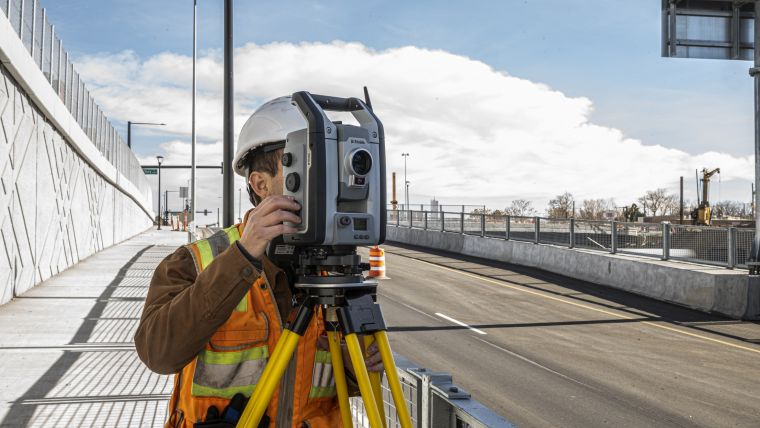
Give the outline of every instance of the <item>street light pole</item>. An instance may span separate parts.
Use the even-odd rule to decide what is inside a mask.
[[[234,225],[234,199],[233,192],[234,186],[233,163],[234,126],[233,85],[233,19],[232,0],[225,0],[224,5],[224,100],[223,141],[223,159],[224,163],[223,178],[223,227],[228,227]]]
[[[127,143],[129,148],[131,149],[131,129],[132,125],[158,126],[164,126],[167,124],[163,123],[139,122],[134,122],[128,121],[128,133]]]
[[[156,156],[157,161],[158,165],[158,212],[157,210],[158,218],[158,230],[161,230],[161,174],[161,165],[163,160],[163,156],[158,155],[160,156]]]
[[[190,212],[193,220],[191,228],[188,228],[188,242],[192,241],[193,235],[196,229],[195,215],[196,203],[196,77],[197,47],[197,0],[194,0],[193,11],[193,43],[192,54],[193,58],[192,65],[192,109],[191,132],[191,175],[190,198]]]
[[[409,153],[401,153],[404,158],[404,170],[405,192],[405,206],[407,211],[409,208],[409,197],[408,193],[409,183],[407,179],[407,158],[409,157]]]

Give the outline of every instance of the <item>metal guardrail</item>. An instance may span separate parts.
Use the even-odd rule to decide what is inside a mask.
[[[626,222],[552,218],[435,211],[410,211],[388,210],[388,224],[398,226],[482,236],[492,238],[565,246],[569,248],[578,248],[659,258],[663,260],[674,259],[726,267],[730,269],[737,267],[746,268],[754,235],[754,229],[729,227],[698,226],[664,223],[630,223]]]
[[[426,369],[417,367],[407,360],[394,353],[400,381],[413,426],[419,428],[469,428],[511,428],[515,426],[471,397],[469,393],[453,384],[451,375],[444,372],[433,372]],[[385,377],[382,386],[385,418],[387,428],[401,427]],[[360,397],[352,397],[350,403],[354,427],[369,427],[369,422]]]
[[[0,8],[29,53],[63,103],[85,133],[100,152],[119,172],[131,182],[144,194],[150,194],[149,184],[134,153],[127,146],[90,95],[85,85],[81,80],[62,43],[55,33],[55,26],[48,21],[45,9],[41,7],[39,0],[0,0]]]

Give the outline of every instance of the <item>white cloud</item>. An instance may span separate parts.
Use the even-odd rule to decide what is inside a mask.
[[[753,157],[740,157],[714,152],[692,154],[627,138],[620,130],[590,123],[593,104],[588,98],[567,96],[550,87],[498,71],[481,62],[443,51],[406,47],[375,51],[357,43],[334,42],[330,43],[275,43],[264,45],[247,44],[235,50],[236,126],[238,130],[253,110],[265,100],[299,90],[342,96],[360,96],[363,84],[369,86],[375,110],[385,125],[388,156],[388,172],[398,172],[399,201],[402,197],[403,167],[402,151],[410,153],[408,168],[413,202],[427,202],[431,195],[446,203],[486,203],[497,208],[516,198],[527,198],[542,203],[559,192],[570,191],[579,199],[590,197],[613,197],[625,204],[649,189],[660,187],[675,188],[679,176],[692,177],[696,168],[720,166],[725,180],[750,180],[753,175]],[[142,60],[129,51],[117,54],[83,57],[76,64],[95,97],[109,115],[121,118],[160,118],[168,124],[167,130],[189,136],[191,59],[169,52]],[[199,57],[199,137],[214,141],[221,135],[221,114],[222,62],[217,51]],[[188,152],[187,143],[175,141],[162,145],[170,162]],[[221,146],[216,144],[205,147],[204,161],[221,161]]]

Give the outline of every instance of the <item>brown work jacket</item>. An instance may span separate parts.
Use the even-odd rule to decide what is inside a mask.
[[[202,274],[198,275],[191,255],[186,247],[181,247],[162,261],[155,270],[146,299],[142,316],[135,337],[135,345],[140,359],[153,371],[160,374],[172,374],[178,372],[197,356],[217,329],[225,323],[234,309],[263,271],[272,287],[278,309],[284,320],[293,308],[292,295],[285,273],[263,256],[260,270],[244,253],[238,243],[231,245],[214,260]]]

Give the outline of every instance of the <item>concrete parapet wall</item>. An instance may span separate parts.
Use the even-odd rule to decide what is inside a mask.
[[[410,228],[389,226],[387,230],[387,240],[457,253],[536,268],[578,279],[623,290],[707,312],[716,313],[739,319],[760,319],[760,285],[750,281],[746,271],[731,270],[718,267],[640,257],[526,242]]]
[[[3,247],[0,251],[0,305],[94,253],[146,230],[153,224],[143,202],[147,197],[135,193],[134,187],[115,186],[113,179],[106,177],[74,147],[36,105],[3,64],[0,67],[0,235]]]

